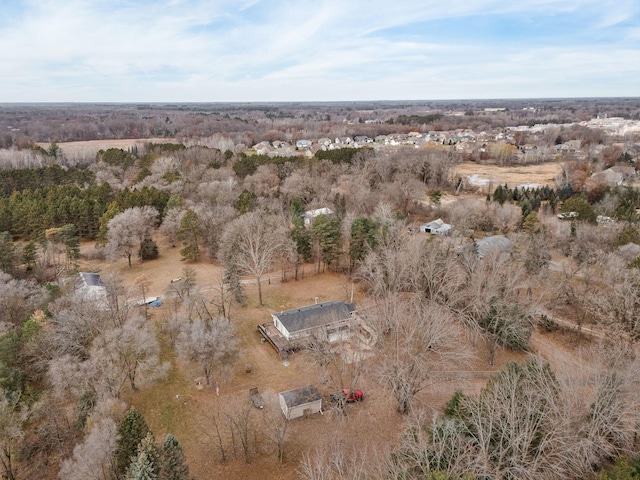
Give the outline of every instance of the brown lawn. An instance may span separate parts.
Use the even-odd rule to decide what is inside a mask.
[[[333,442],[378,448],[395,443],[404,418],[397,414],[390,393],[379,386],[374,379],[365,374],[358,386],[365,392],[365,401],[349,406],[346,418],[330,413],[290,421],[288,428],[289,434],[285,449],[285,462],[280,465],[273,450],[262,444],[260,451],[253,453],[249,465],[239,456],[222,463],[216,446],[204,434],[213,432],[213,423],[206,415],[238,409],[249,401],[248,390],[255,386],[268,397],[282,391],[312,383],[324,394],[330,394],[330,388],[319,383],[319,370],[300,353],[290,356],[287,364],[283,363],[270,345],[261,343],[256,324],[270,321],[270,312],[313,303],[316,296],[321,300],[350,300],[351,283],[346,276],[332,273],[315,274],[314,265],[305,265],[303,279],[281,283],[279,272],[274,272],[275,279],[263,285],[264,306],[257,305],[257,289],[252,283],[246,286],[249,301],[246,307],[235,307],[230,316],[236,326],[242,345],[231,376],[217,379],[220,391],[218,397],[213,386],[198,390],[195,379],[202,376],[197,366],[176,361],[168,341],[161,334],[165,359],[172,359],[173,367],[169,376],[154,386],[125,395],[125,400],[142,411],[158,439],[170,432],[176,435],[184,447],[192,475],[199,479],[214,478],[238,479],[257,478],[290,479],[298,478],[297,467],[304,453]],[[467,371],[453,372],[434,382],[417,396],[419,405],[429,411],[438,411],[457,389],[470,393],[478,392],[485,383],[491,371],[498,371],[508,360],[521,360],[523,355],[498,350],[493,367],[488,366],[486,348],[481,343],[475,349],[479,355]],[[150,282],[149,295],[163,297],[171,279],[181,277],[184,264],[180,259],[178,248],[172,249],[160,244],[160,259],[143,263],[136,261],[130,270],[125,259],[111,264],[94,260],[81,260],[81,269],[106,273],[117,271],[123,283],[135,291],[134,280],[144,273]],[[197,287],[204,288],[217,283],[222,269],[206,260],[188,264],[197,271]],[[171,302],[167,301],[161,308],[149,308],[150,319],[160,326],[169,313]],[[360,305],[366,300],[356,287],[354,301]],[[82,249],[83,255],[92,251],[93,245],[85,244]],[[258,421],[263,412],[253,408],[251,413]],[[245,365],[251,364],[251,372],[246,374]]]
[[[541,186],[548,185],[554,189],[556,177],[561,173],[561,164],[557,162],[550,162],[533,165],[517,166],[501,166],[471,162],[465,162],[455,166],[455,177],[461,177],[465,180],[465,184],[470,189],[474,189],[474,180],[476,181],[475,188],[486,193],[487,186],[481,185],[491,185],[491,192],[499,185],[507,184],[511,188],[522,185],[537,184]]]
[[[137,145],[145,143],[173,143],[177,140],[169,138],[147,138],[143,139],[119,139],[93,140],[69,142],[61,142],[57,144],[65,154],[69,155],[76,151],[84,151],[93,150],[97,151],[101,149],[105,150],[111,148],[118,148],[125,149]],[[47,149],[52,144],[43,142],[36,143],[43,148]]]

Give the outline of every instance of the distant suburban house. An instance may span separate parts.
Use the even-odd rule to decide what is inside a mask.
[[[86,301],[105,301],[107,296],[106,287],[101,280],[100,275],[96,273],[84,272],[79,272],[76,283],[75,294],[78,299]]]
[[[610,168],[597,173],[596,173],[591,176],[591,179],[603,185],[610,186],[614,186],[623,184],[624,176],[622,172],[616,171]]]
[[[318,209],[306,211],[303,215],[305,227],[311,227],[315,218],[320,215],[331,215],[335,212],[328,207],[324,207]]]
[[[492,236],[489,236],[475,242],[476,252],[477,259],[481,259],[490,254],[510,254],[513,250],[513,242],[504,236],[500,235],[496,235]]]
[[[633,261],[639,257],[640,257],[640,245],[635,243],[631,242],[619,247],[618,250],[620,254],[625,260],[629,262]]]
[[[351,321],[355,315],[355,305],[349,303],[333,301],[316,304],[272,314],[274,325],[280,334],[288,341],[307,337],[319,329],[327,329],[330,340],[344,330],[349,330]]]
[[[453,228],[450,224],[446,224],[442,219],[438,218],[437,220],[432,221],[420,226],[420,232],[427,233],[442,235],[449,234]]]
[[[578,212],[574,211],[570,211],[568,212],[564,212],[557,214],[557,218],[561,220],[573,219],[578,218]]]
[[[625,179],[631,178],[635,176],[636,174],[636,168],[632,166],[617,165],[613,165],[610,169],[611,170],[618,173],[621,173]]]
[[[278,393],[280,405],[284,414],[287,419],[293,419],[312,414],[321,412],[322,408],[322,397],[315,386],[311,385]]]
[[[302,139],[296,142],[296,148],[301,149],[306,149],[311,148],[312,144],[312,140]]]

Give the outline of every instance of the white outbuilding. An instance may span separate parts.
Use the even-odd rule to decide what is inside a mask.
[[[310,385],[278,393],[280,405],[284,414],[287,419],[292,419],[316,413],[320,413],[322,409],[322,397],[315,386]]]
[[[438,218],[437,220],[432,221],[420,226],[420,232],[424,233],[428,233],[440,235],[445,235],[450,233],[452,228],[450,224],[445,223],[442,219]]]

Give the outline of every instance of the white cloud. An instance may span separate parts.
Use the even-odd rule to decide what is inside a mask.
[[[0,29],[0,63],[5,71],[0,79],[0,101],[138,101],[319,100],[497,97],[502,96],[572,96],[639,95],[640,40],[637,27],[624,30],[625,45],[600,40],[581,44],[565,31],[553,48],[542,48],[526,38],[515,37],[496,50],[471,34],[448,44],[436,38],[406,40],[394,35],[408,25],[472,16],[497,15],[528,19],[544,31],[547,17],[564,15],[581,25],[583,35],[594,29],[606,32],[623,24],[637,22],[638,8],[635,1],[555,0],[534,0],[527,2],[508,2],[495,0],[403,1],[374,0],[345,2],[334,0],[284,2],[181,0],[32,0],[23,2],[23,14]]]

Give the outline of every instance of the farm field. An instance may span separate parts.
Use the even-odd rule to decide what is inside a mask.
[[[475,163],[477,162],[465,162],[460,164],[456,165],[454,173],[455,177],[462,177],[466,182],[465,184],[467,188],[475,188],[480,192],[486,193],[491,192],[499,185],[507,184],[510,188],[519,187],[524,185],[544,187],[546,184],[555,189],[555,179],[561,172],[561,163],[550,162],[533,165],[517,166],[503,166]]]

